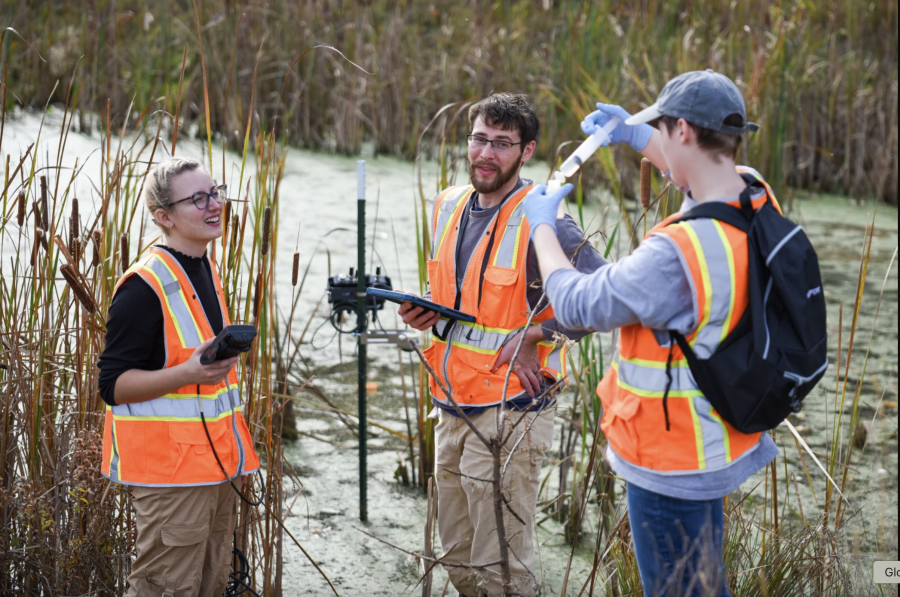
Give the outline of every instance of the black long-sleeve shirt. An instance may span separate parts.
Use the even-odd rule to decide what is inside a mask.
[[[139,276],[133,275],[121,285],[110,303],[105,348],[99,359],[98,366],[100,370],[98,384],[101,397],[108,405],[115,405],[115,385],[120,375],[131,369],[148,370],[159,370],[165,368],[166,356],[163,313],[161,303],[154,290]],[[199,258],[188,256],[167,247],[160,247],[170,252],[182,267],[196,292],[214,333],[218,334],[224,325],[209,260],[204,256]]]

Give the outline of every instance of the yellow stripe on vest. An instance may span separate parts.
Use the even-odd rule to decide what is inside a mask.
[[[694,335],[690,342],[693,347],[700,337],[700,332],[709,322],[712,306],[712,295],[713,291],[706,256],[699,238],[693,228],[686,223],[675,224],[682,228],[688,236],[698,257],[698,264],[700,268],[705,295],[704,310]]]
[[[695,442],[698,459],[698,469],[701,470],[706,469],[706,462],[704,446],[704,438],[699,417],[696,411],[693,399],[688,401],[693,425]]]

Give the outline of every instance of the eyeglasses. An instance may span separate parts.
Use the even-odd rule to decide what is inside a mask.
[[[514,143],[506,141],[494,140],[489,140],[479,136],[473,135],[467,135],[468,144],[471,149],[482,150],[489,144],[491,145],[494,152],[502,154],[511,151],[514,146],[523,144],[522,142]]]
[[[222,197],[227,194],[227,184],[223,184],[214,187],[210,192],[199,191],[188,197],[171,203],[170,206],[174,206],[180,203],[191,201],[198,210],[205,210],[209,203],[211,197],[221,204],[230,200]]]

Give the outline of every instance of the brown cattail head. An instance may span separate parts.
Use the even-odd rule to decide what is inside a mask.
[[[265,209],[263,223],[263,233],[261,254],[265,257],[268,253],[271,233],[271,207],[266,207]]]
[[[72,289],[75,296],[85,309],[91,313],[96,312],[96,304],[92,295],[84,286],[81,282],[77,273],[69,264],[64,264],[60,266],[60,271],[68,284]]]
[[[34,244],[31,259],[31,265],[33,268],[36,267],[39,248],[43,240],[44,231],[40,228],[36,228],[35,233]]]
[[[79,207],[77,198],[73,198],[72,205],[72,211],[69,223],[70,225],[69,236],[70,252],[73,258],[77,261],[79,257],[79,244],[80,230]]]
[[[293,254],[292,282],[292,286],[296,286],[298,282],[299,264],[299,259],[300,255],[299,250]]]
[[[41,206],[41,227],[45,230],[49,230],[49,214],[48,193],[46,176],[40,176]]]
[[[651,187],[651,169],[652,165],[649,159],[643,158],[641,161],[640,184],[640,201],[643,208],[646,209],[650,207]]]
[[[93,266],[97,267],[100,265],[103,259],[102,250],[102,234],[100,230],[94,230],[92,234],[93,250]]]
[[[253,302],[253,316],[254,320],[258,319],[259,313],[260,308],[262,300],[262,286],[263,278],[262,273],[258,273],[256,281],[255,290]]]
[[[120,238],[122,271],[124,272],[128,270],[130,264],[129,251],[128,233],[123,233]]]
[[[26,216],[27,208],[26,197],[24,192],[20,192],[18,196],[17,203],[18,210],[17,217],[17,223],[20,228],[24,225]]]

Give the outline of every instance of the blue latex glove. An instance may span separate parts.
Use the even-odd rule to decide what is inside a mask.
[[[574,184],[565,184],[558,191],[548,194],[548,185],[537,185],[527,194],[524,200],[525,215],[529,222],[532,238],[536,228],[541,224],[549,224],[556,232],[556,224],[559,204],[574,188]]]
[[[653,128],[647,124],[642,124],[631,126],[625,124],[625,120],[631,116],[628,112],[619,106],[607,104],[597,103],[598,110],[590,114],[582,121],[581,128],[586,135],[592,135],[598,127],[604,127],[612,117],[618,117],[621,122],[610,134],[611,144],[617,144],[626,143],[639,152],[645,148],[652,134]]]

